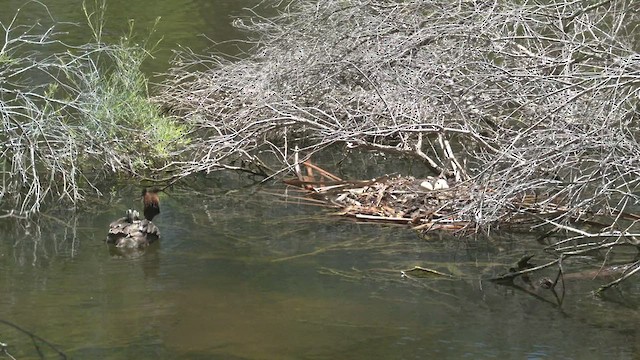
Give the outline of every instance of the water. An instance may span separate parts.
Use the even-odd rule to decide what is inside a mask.
[[[212,41],[223,43],[230,40],[243,38],[244,34],[231,26],[232,18],[247,14],[246,9],[256,7],[262,0],[169,0],[147,1],[107,0],[103,36],[104,42],[117,43],[121,37],[129,34],[129,21],[133,21],[135,32],[135,41],[142,43],[149,38],[149,44],[160,43],[152,51],[153,58],[144,64],[144,70],[151,76],[167,70],[169,60],[176,49],[191,49],[197,53],[212,51]],[[87,20],[82,8],[83,1],[94,20],[97,16],[96,5],[104,0],[49,0],[45,2],[32,2],[5,0],[0,0],[3,9],[0,13],[0,20],[7,26],[20,8],[15,24],[40,24],[36,29],[42,32],[55,24],[54,30],[64,34],[61,40],[70,45],[80,45],[93,40],[92,35],[87,26]],[[235,42],[216,46],[215,50],[237,55],[239,45]],[[274,12],[273,6],[265,5],[257,8],[262,12]],[[14,29],[13,34],[18,34],[26,28]],[[157,17],[160,20],[153,30]]]
[[[195,188],[175,188],[162,196],[162,214],[155,219],[162,232],[162,240],[142,254],[122,258],[103,243],[109,221],[119,217],[127,207],[137,207],[138,187],[125,185],[111,196],[109,207],[92,215],[79,215],[75,228],[49,221],[39,231],[37,226],[7,234],[0,246],[1,281],[0,316],[53,343],[74,359],[265,359],[478,358],[584,359],[605,357],[634,358],[639,344],[636,326],[638,320],[637,285],[626,286],[622,305],[589,296],[591,287],[573,283],[562,308],[513,289],[480,281],[481,274],[501,270],[504,262],[521,254],[520,239],[462,240],[435,236],[425,240],[406,228],[363,224],[327,217],[327,209],[283,203],[265,192],[285,192],[280,186],[265,188],[253,186],[237,191],[205,179]],[[37,358],[28,337],[0,323],[0,335],[16,358]],[[400,271],[418,265],[461,276],[454,280],[438,277],[402,279]],[[40,242],[33,242],[37,233],[42,233]]]
[[[633,279],[603,299],[589,294],[597,286],[591,281],[571,281],[561,308],[548,293],[534,295],[480,280],[501,271],[527,251],[540,252],[540,247],[529,234],[505,234],[488,239],[460,239],[436,235],[424,238],[403,227],[360,224],[328,215],[332,210],[286,202],[267,193],[286,193],[282,184],[259,186],[238,175],[217,173],[168,190],[161,198],[162,213],[155,221],[162,231],[162,240],[143,253],[120,256],[104,244],[108,223],[138,204],[138,185],[117,185],[80,214],[56,213],[24,228],[0,221],[0,317],[48,341],[73,359],[523,359],[634,359],[640,354],[638,283]],[[163,1],[157,2],[109,1],[109,36],[119,36],[126,27],[126,19],[133,18],[143,28],[159,15],[163,16],[159,32],[165,36],[157,65],[150,65],[150,72],[161,69],[174,43],[200,50],[208,47],[200,33],[219,40],[241,36],[228,26],[229,16],[256,2],[216,1]],[[9,353],[22,360],[39,358],[30,337],[6,324],[0,323],[0,341],[9,344]],[[49,1],[49,10],[58,18],[80,23],[82,16],[78,3]],[[401,278],[401,271],[417,265],[455,275],[454,279],[439,277]],[[47,358],[56,359],[55,352],[40,339],[34,341]],[[2,16],[22,2],[6,2]],[[70,41],[77,41],[87,34],[71,34]],[[35,11],[28,16],[42,17]]]

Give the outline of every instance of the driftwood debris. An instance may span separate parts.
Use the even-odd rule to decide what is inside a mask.
[[[411,176],[388,175],[368,180],[344,180],[307,160],[302,162],[296,168],[297,177],[283,181],[288,185],[295,186],[303,189],[307,195],[316,200],[323,200],[325,204],[340,209],[334,214],[371,222],[381,222],[410,225],[413,229],[423,232],[438,230],[452,230],[456,231],[470,228],[475,222],[469,211],[490,189],[484,189],[474,185],[470,181],[458,182],[441,177],[416,178]],[[521,225],[532,219],[532,215],[549,216],[565,210],[555,202],[547,200],[543,201],[534,194],[525,194],[511,200],[509,207],[505,208],[501,220],[501,225]]]

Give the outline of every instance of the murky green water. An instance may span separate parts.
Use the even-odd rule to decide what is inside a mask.
[[[16,323],[51,342],[70,357],[80,359],[327,359],[516,358],[581,359],[609,357],[634,359],[638,350],[638,285],[631,284],[611,302],[589,296],[589,287],[572,283],[562,308],[519,291],[478,280],[483,273],[495,271],[495,265],[521,254],[521,239],[483,240],[423,239],[405,228],[359,224],[325,216],[328,210],[283,203],[264,192],[285,191],[281,188],[251,187],[229,192],[216,181],[200,182],[198,190],[177,187],[162,196],[162,213],[155,221],[162,230],[162,240],[139,256],[123,257],[111,253],[103,241],[108,223],[130,207],[137,207],[138,188],[129,185],[114,193],[108,208],[95,214],[79,214],[75,228],[51,221],[22,230],[6,230],[0,245],[0,318]],[[29,337],[0,323],[0,341],[10,344],[11,353],[19,359],[37,358]],[[399,271],[419,265],[462,276],[455,280],[440,278],[402,279]],[[49,358],[56,358],[50,349],[38,342]]]
[[[592,283],[571,282],[561,309],[547,293],[540,297],[479,280],[502,269],[529,248],[539,250],[541,246],[520,234],[491,239],[454,239],[435,235],[425,240],[406,228],[355,223],[328,216],[329,210],[285,202],[265,192],[286,193],[280,184],[263,189],[233,175],[214,174],[207,179],[193,179],[192,187],[177,187],[162,195],[162,214],[155,219],[162,232],[162,240],[141,255],[124,257],[113,254],[103,242],[109,222],[121,216],[126,208],[138,207],[138,186],[119,186],[89,210],[74,217],[64,213],[21,229],[0,221],[0,317],[44,338],[73,359],[509,359],[633,359],[640,356],[639,313],[640,287],[634,279],[605,299],[591,297]],[[229,30],[229,14],[255,2],[248,1],[109,1],[111,34],[120,34],[130,16],[144,26],[160,14],[163,18],[159,31],[165,36],[163,54],[177,43],[197,49],[207,47],[199,33],[221,40],[240,35]],[[28,335],[0,322],[0,341],[9,344],[9,352],[18,359],[40,358]],[[437,277],[421,279],[401,278],[400,271],[418,265],[457,275],[454,280]],[[79,2],[47,2],[54,16],[70,21],[81,21]],[[41,340],[34,341],[47,358],[57,359],[55,352]],[[23,3],[3,1],[5,11]]]

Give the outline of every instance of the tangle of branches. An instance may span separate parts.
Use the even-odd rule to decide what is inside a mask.
[[[182,52],[176,59],[159,101],[200,129],[192,145],[192,160],[173,163],[183,174],[227,168],[238,161],[259,167],[276,162],[273,172],[290,171],[294,166],[293,148],[298,145],[301,153],[311,154],[332,145],[361,148],[421,159],[427,168],[460,182],[469,180],[485,191],[463,212],[481,227],[500,219],[511,200],[525,193],[544,194],[548,202],[561,200],[569,209],[561,218],[579,218],[589,213],[624,209],[639,200],[635,194],[640,176],[640,147],[635,139],[638,130],[640,69],[637,32],[640,16],[635,1],[603,1],[596,3],[553,1],[544,3],[483,1],[306,1],[279,3],[280,15],[270,18],[254,16],[234,23],[254,36],[253,47],[239,59],[220,54],[204,55]]]
[[[640,24],[638,1],[556,1],[534,2],[469,0],[453,1],[438,0],[386,1],[292,0],[278,4],[279,15],[267,18],[256,15],[234,22],[252,36],[251,49],[238,55],[179,53],[157,100],[198,129],[191,145],[191,160],[173,163],[181,177],[196,172],[229,168],[234,164],[261,169],[270,175],[295,170],[296,164],[327,147],[358,148],[417,159],[436,175],[446,176],[453,182],[465,182],[476,192],[456,216],[486,230],[510,216],[518,216],[538,208],[557,209],[535,217],[532,225],[575,234],[572,247],[560,250],[568,253],[591,246],[607,249],[631,241],[639,218],[632,214],[639,200],[640,148],[637,140],[640,109],[640,39],[637,35]],[[593,233],[566,224],[580,222],[598,227]],[[527,209],[512,205],[526,199]],[[298,152],[309,156],[297,158]]]

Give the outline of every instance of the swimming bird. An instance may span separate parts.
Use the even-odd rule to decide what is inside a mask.
[[[110,244],[114,244],[119,248],[124,248],[139,249],[144,248],[160,238],[160,232],[157,226],[151,221],[155,215],[159,214],[159,200],[156,192],[143,189],[143,199],[145,219],[140,219],[139,212],[135,210],[130,209],[126,211],[125,216],[111,223],[109,229],[106,242]]]

